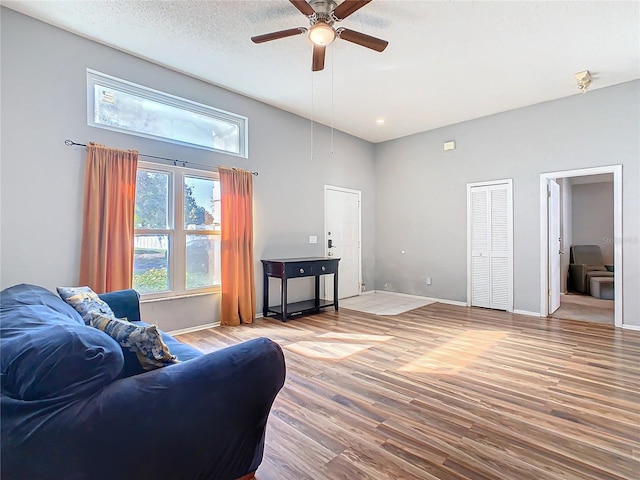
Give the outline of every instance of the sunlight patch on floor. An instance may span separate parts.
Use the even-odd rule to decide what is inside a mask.
[[[360,341],[383,342],[390,340],[394,338],[393,336],[384,335],[366,334],[344,333],[334,332],[330,332],[318,336],[318,338],[326,338],[344,340]]]
[[[378,343],[385,342],[393,339],[393,336],[384,335],[329,332],[318,336],[316,341],[300,341],[287,345],[282,346],[291,351],[305,356],[311,358],[329,360],[341,360],[357,353],[364,351]]]
[[[373,345],[366,344],[332,343],[323,342],[301,341],[286,346],[287,349],[310,358],[329,360],[340,360],[369,348]]]
[[[428,353],[413,361],[399,368],[401,372],[447,374],[455,374],[473,363],[477,358],[495,345],[499,341],[507,337],[507,332],[501,331],[471,330],[458,336],[445,344],[434,349]]]

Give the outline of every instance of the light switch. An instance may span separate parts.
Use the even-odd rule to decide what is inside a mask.
[[[317,236],[309,236],[309,244],[316,244],[318,243]]]

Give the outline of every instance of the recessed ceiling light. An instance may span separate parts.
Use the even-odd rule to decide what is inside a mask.
[[[376,124],[379,126],[381,126],[385,124],[385,119],[383,118],[379,118],[376,120]]]

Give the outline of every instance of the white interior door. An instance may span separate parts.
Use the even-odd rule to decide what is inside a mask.
[[[471,306],[513,311],[513,252],[512,192],[510,180],[503,183],[469,184],[468,189],[468,239],[469,249],[468,272],[468,295]]]
[[[561,257],[560,214],[560,188],[557,182],[553,179],[549,179],[548,184],[548,219],[549,223],[548,228],[549,256],[549,314],[555,312],[560,306],[560,270]]]
[[[325,186],[325,255],[340,258],[339,267],[339,289],[338,293],[339,299],[360,295],[361,275],[360,271],[361,259],[360,234],[360,191],[345,189],[337,187]],[[333,282],[325,280],[325,298],[333,301]]]

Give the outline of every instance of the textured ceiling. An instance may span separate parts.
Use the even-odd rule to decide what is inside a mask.
[[[379,142],[549,100],[578,94],[574,73],[588,69],[594,77],[591,90],[640,78],[640,2],[556,1],[462,2],[374,0],[339,25],[388,40],[390,46],[381,54],[339,39],[327,48],[325,70],[311,74],[311,44],[303,34],[258,45],[251,43],[250,36],[309,24],[307,19],[287,1],[121,1],[2,1],[5,6],[99,42],[221,86],[373,142]],[[378,118],[385,118],[385,125],[375,125]]]

